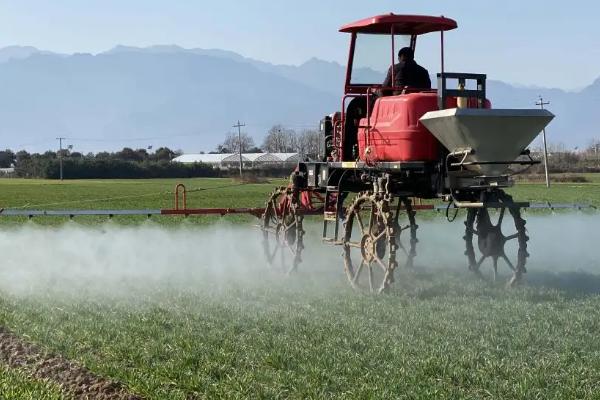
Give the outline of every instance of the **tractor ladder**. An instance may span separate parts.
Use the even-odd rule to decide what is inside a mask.
[[[343,201],[344,197],[342,191],[341,193],[338,186],[328,186],[326,189],[323,224],[323,231],[322,238],[323,242],[330,244],[342,244],[339,240],[339,226],[340,220],[343,215]],[[333,236],[330,235],[330,224],[333,224]]]

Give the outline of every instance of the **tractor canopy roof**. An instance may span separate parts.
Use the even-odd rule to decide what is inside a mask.
[[[394,34],[401,35],[419,35],[434,32],[451,30],[457,28],[457,24],[454,20],[443,17],[412,15],[398,15],[392,13],[381,15],[365,19],[343,26],[339,32],[351,33],[374,34],[391,34],[393,26]]]

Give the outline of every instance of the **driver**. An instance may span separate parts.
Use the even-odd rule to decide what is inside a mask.
[[[390,67],[386,78],[383,84],[384,88],[394,87],[399,88],[407,87],[419,89],[431,89],[431,82],[428,71],[414,61],[414,51],[409,47],[405,47],[398,52],[399,63],[393,66],[394,72],[394,82],[392,82],[392,67]],[[384,95],[390,95],[392,91],[384,90]]]

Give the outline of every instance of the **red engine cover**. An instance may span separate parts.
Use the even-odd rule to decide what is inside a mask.
[[[374,106],[370,121],[372,129],[360,128],[358,133],[359,151],[360,159],[373,162],[380,161],[433,161],[439,158],[439,142],[418,120],[429,111],[437,110],[437,92],[426,92],[379,98]],[[368,126],[367,119],[361,119],[360,126]]]

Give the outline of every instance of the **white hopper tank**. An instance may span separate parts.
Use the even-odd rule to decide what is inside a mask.
[[[555,116],[547,110],[537,109],[489,109],[455,108],[429,112],[420,119],[422,124],[451,152],[473,149],[473,153],[467,157],[466,162],[511,162],[516,160],[522,152],[551,121]],[[508,164],[482,164],[469,167],[487,176],[496,176],[505,173],[508,168]]]

